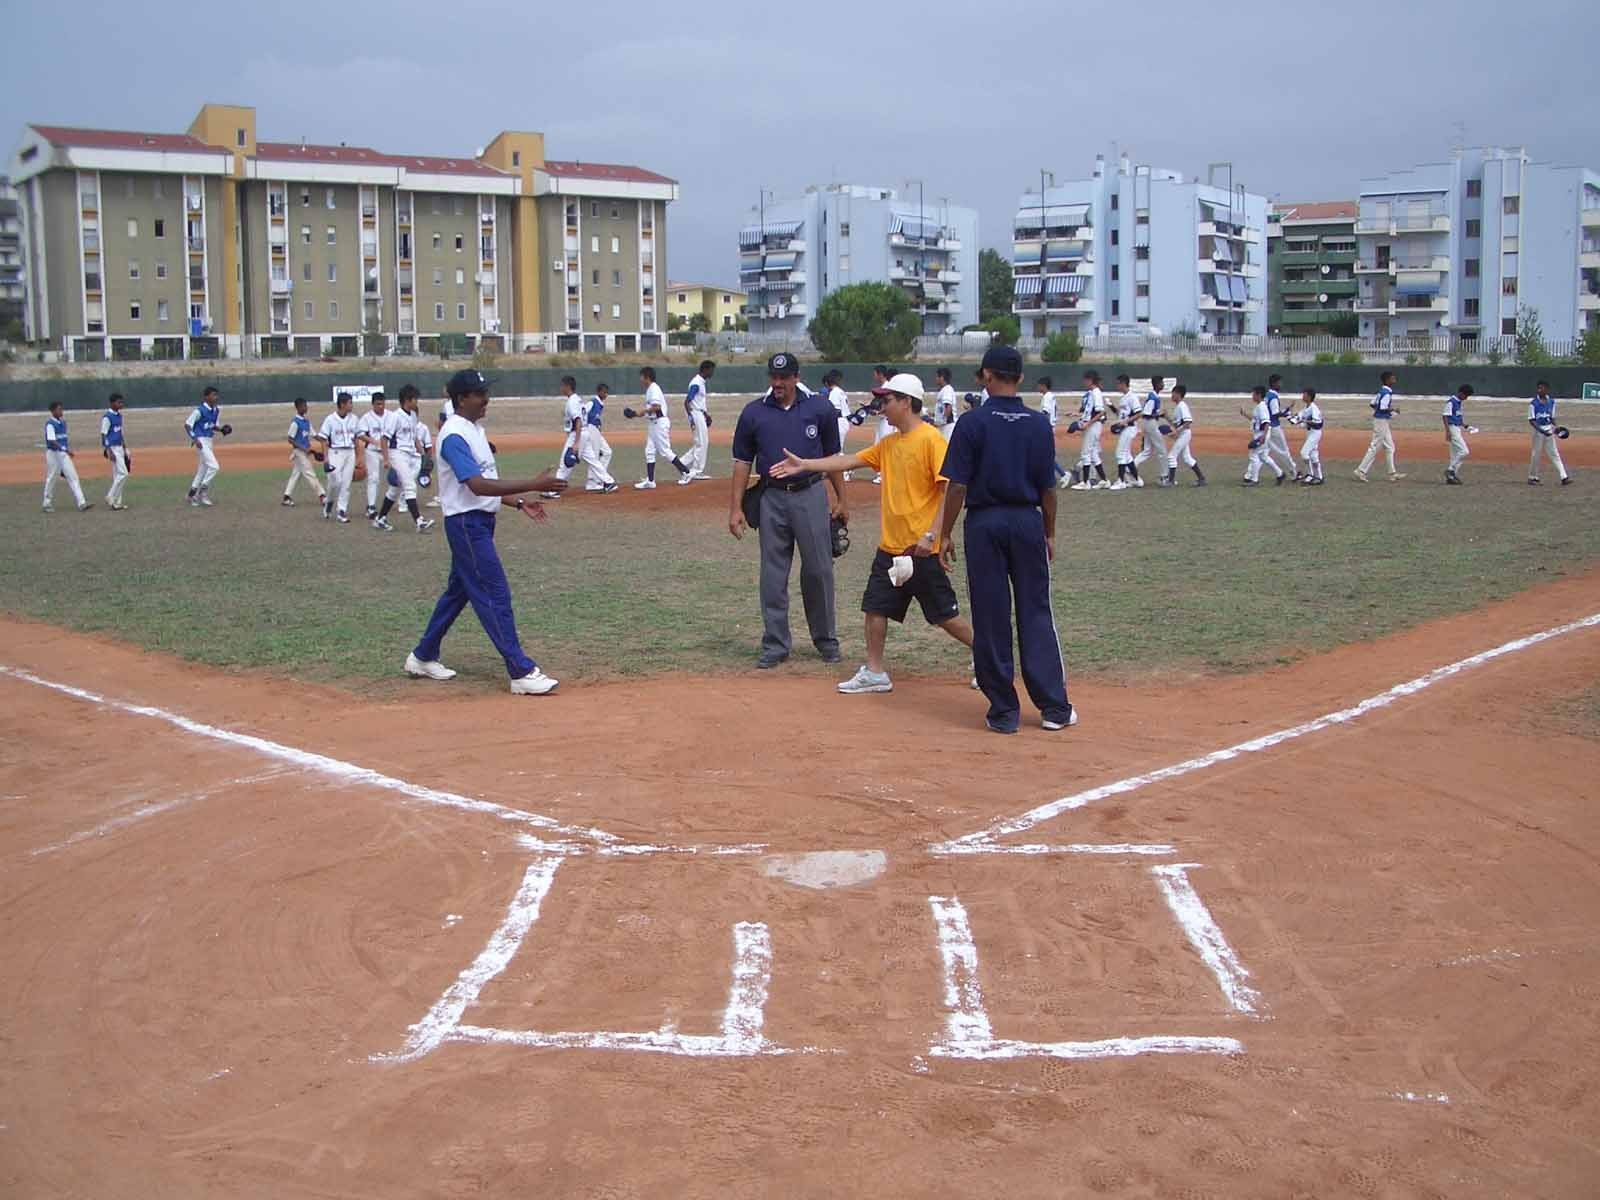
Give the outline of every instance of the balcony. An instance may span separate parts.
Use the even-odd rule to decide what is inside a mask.
[[[1580,293],[1578,300],[1578,307],[1581,312],[1593,312],[1600,311],[1600,294],[1586,290]]]
[[[1356,251],[1340,251],[1320,250],[1299,252],[1283,252],[1277,257],[1280,264],[1287,267],[1297,266],[1352,265],[1357,261]]]
[[[269,288],[272,295],[287,295],[292,293],[293,289],[293,281],[286,278],[274,278],[270,280]]]
[[[1414,233],[1448,233],[1451,229],[1451,220],[1447,214],[1428,214],[1417,216],[1406,214],[1393,214],[1385,220],[1377,217],[1363,217],[1358,219],[1355,230],[1358,235],[1396,236]]]
[[[1085,313],[1093,313],[1095,306],[1093,297],[1082,295],[1073,296],[1063,295],[1045,296],[1041,305],[1036,305],[1032,311],[1050,314]]]
[[[1326,324],[1334,318],[1352,311],[1346,308],[1329,307],[1318,309],[1284,310],[1280,317],[1280,324],[1287,326],[1314,326]]]
[[[203,209],[203,198],[198,194],[192,194],[185,197],[187,211],[196,212],[201,212]]]
[[[377,216],[377,209],[375,204],[363,204],[361,207],[361,215],[364,220],[375,220]]]
[[[1441,273],[1449,271],[1451,264],[1450,258],[1446,254],[1403,259],[1391,259],[1389,265],[1389,273],[1393,275],[1400,272],[1416,271],[1437,272]]]
[[[286,333],[290,332],[290,323],[288,319],[274,317],[271,321],[272,333]]]
[[[1391,310],[1391,300],[1387,294],[1377,294],[1373,295],[1360,295],[1355,299],[1354,310],[1359,313],[1367,313],[1388,314]]]
[[[492,287],[496,282],[495,273],[492,269],[480,271],[477,276],[477,283],[481,286],[488,286]]]
[[[205,239],[201,237],[190,236],[186,238],[187,249],[191,253],[204,253],[205,249]]]
[[[1579,258],[1580,269],[1593,269],[1600,268],[1600,247],[1592,249],[1586,247],[1581,250]]]
[[[1358,290],[1355,279],[1311,279],[1303,280],[1282,281],[1277,289],[1282,296],[1311,296],[1325,294],[1332,296],[1354,296]]]
[[[376,241],[364,241],[361,245],[361,252],[363,259],[370,260],[376,260],[378,256],[378,245]]]
[[[1593,228],[1600,227],[1600,207],[1581,209],[1581,225],[1585,228]]]
[[[409,229],[412,224],[412,217],[410,211],[405,209],[397,211],[397,222],[399,226],[404,229]]]
[[[959,284],[962,280],[962,271],[951,269],[944,269],[939,271],[936,277],[938,281],[949,284]]]

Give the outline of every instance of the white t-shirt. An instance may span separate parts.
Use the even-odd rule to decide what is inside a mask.
[[[837,386],[830,388],[828,399],[835,409],[840,419],[849,419],[850,409],[848,395],[843,389]]]
[[[647,387],[644,394],[645,411],[647,418],[651,418],[651,410],[653,405],[658,414],[654,419],[662,423],[664,427],[670,426],[670,416],[667,411],[664,394],[658,383],[652,381]]]
[[[686,393],[688,410],[703,413],[707,411],[707,390],[704,378],[698,373],[692,377]]]
[[[1118,419],[1125,423],[1131,422],[1140,410],[1140,403],[1135,398],[1132,392],[1128,391],[1120,394],[1118,401]]]
[[[1097,387],[1086,392],[1080,409],[1080,419],[1087,423],[1103,418],[1104,408],[1104,402],[1101,390]]]
[[[1041,396],[1040,411],[1046,415],[1052,429],[1056,427],[1058,420],[1058,404],[1056,396],[1052,391],[1047,391]]]
[[[947,383],[937,393],[935,415],[936,423],[942,426],[949,426],[954,424],[957,418],[956,403],[956,394],[952,385]]]
[[[415,420],[416,443],[422,452],[426,452],[433,447],[433,437],[432,432],[426,424],[419,420]]]
[[[357,422],[357,434],[369,439],[367,453],[376,454],[381,453],[381,447],[377,444],[384,433],[387,413],[380,414],[370,409],[361,415]]]
[[[585,405],[583,399],[575,393],[565,398],[563,413],[563,431],[570,436],[573,431],[574,422],[582,422],[584,415]]]
[[[439,423],[442,426],[444,422],[454,415],[454,407],[452,399],[446,398],[443,402],[440,411]]]
[[[353,450],[358,429],[357,418],[352,414],[341,417],[336,411],[326,416],[320,428],[319,434],[326,444],[329,451],[344,451]]]
[[[440,431],[440,453],[437,459],[437,494],[446,517],[474,511],[495,512],[501,505],[501,498],[492,496],[478,496],[459,480],[447,457],[451,437],[461,437],[475,462],[480,475],[489,479],[498,479],[497,467],[486,433],[480,425],[459,416],[451,416]]]
[[[1264,398],[1254,406],[1251,419],[1252,425],[1252,431],[1259,434],[1270,427],[1270,410]]]
[[[1172,425],[1180,431],[1186,424],[1191,424],[1193,419],[1191,410],[1186,399],[1179,399],[1172,410]]]
[[[390,444],[392,453],[404,454],[414,457],[420,456],[417,438],[418,423],[415,414],[401,409],[387,411],[384,416],[382,434]]]

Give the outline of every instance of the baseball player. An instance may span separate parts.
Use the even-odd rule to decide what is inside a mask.
[[[612,448],[604,436],[602,428],[605,401],[609,394],[608,384],[601,383],[584,407],[584,429],[580,444],[580,457],[587,467],[586,491],[596,491],[608,494],[617,491],[619,486],[608,471],[613,454]]]
[[[1287,418],[1290,423],[1304,426],[1307,433],[1301,448],[1301,456],[1305,463],[1305,471],[1295,476],[1303,485],[1320,486],[1324,483],[1320,446],[1325,421],[1314,389],[1303,389],[1300,412]]]
[[[131,460],[126,448],[122,410],[125,397],[120,393],[112,393],[108,401],[108,409],[103,413],[100,425],[100,438],[103,454],[112,464],[113,478],[105,499],[109,508],[114,511],[122,511],[127,507],[122,501],[122,496],[130,470]]]
[[[59,401],[51,403],[44,431],[45,442],[46,474],[44,484],[42,510],[47,513],[53,512],[52,497],[57,478],[64,477],[79,511],[86,511],[94,505],[85,499],[73,459],[75,455],[71,449],[62,405]]]
[[[543,673],[525,652],[517,636],[509,586],[494,543],[496,515],[503,506],[521,511],[538,523],[547,519],[543,505],[523,499],[523,493],[564,490],[566,483],[549,472],[525,481],[500,481],[494,452],[480,423],[489,403],[488,381],[476,370],[459,371],[448,381],[454,409],[439,436],[439,490],[445,515],[445,531],[452,558],[447,586],[437,603],[421,639],[405,660],[404,669],[411,676],[445,681],[456,674],[439,661],[442,641],[461,612],[470,604],[506,666],[513,695],[543,695],[555,690],[559,681]]]
[[[397,500],[403,500],[419,534],[428,532],[434,525],[433,521],[420,515],[417,498],[417,483],[422,463],[422,449],[419,439],[419,430],[426,427],[417,418],[419,392],[413,385],[405,384],[400,391],[398,409],[386,409],[381,433],[387,464],[386,479],[388,484],[380,510],[372,520],[373,528],[383,531],[393,530],[387,518]]]
[[[1084,373],[1083,380],[1086,387],[1078,418],[1069,427],[1068,433],[1082,432],[1082,439],[1077,467],[1078,481],[1071,485],[1071,490],[1090,490],[1110,487],[1101,462],[1101,439],[1105,423],[1106,407],[1100,387],[1101,377],[1097,371],[1089,370]]]
[[[881,395],[893,373],[884,364],[873,367],[873,386],[872,391],[874,395]],[[893,428],[886,416],[882,415],[880,406],[880,415],[874,433],[874,444],[893,433]],[[881,473],[875,473],[871,481],[874,485],[882,485]]]
[[[304,398],[297,397],[294,402],[295,413],[287,432],[287,441],[291,450],[291,472],[285,484],[281,506],[290,507],[295,506],[292,494],[299,479],[304,478],[318,494],[320,503],[325,505],[327,500],[326,492],[313,465],[313,455],[320,459],[321,453],[312,450],[312,427],[307,415],[307,403]]]
[[[417,480],[419,492],[426,489],[433,483],[435,467],[433,451],[434,445],[433,433],[427,422],[421,419],[420,415],[416,425],[418,446],[422,456],[421,469]],[[437,496],[429,500],[427,507],[438,507]]]
[[[1464,403],[1475,391],[1470,385],[1464,383],[1459,386],[1455,395],[1447,398],[1441,415],[1449,460],[1443,476],[1446,485],[1461,485],[1463,481],[1459,478],[1459,466],[1471,453],[1465,437],[1466,429],[1463,410]]]
[[[1159,465],[1165,463],[1169,457],[1164,436],[1171,431],[1171,426],[1162,422],[1162,392],[1164,388],[1163,377],[1153,376],[1150,389],[1139,407],[1139,423],[1142,440],[1141,449],[1134,459],[1134,486],[1144,486],[1137,472],[1138,465],[1153,457]],[[1167,478],[1168,473],[1164,472],[1157,486],[1172,486],[1175,481]]]
[[[699,365],[697,374],[690,379],[685,398],[685,406],[692,437],[692,445],[686,457],[691,472],[679,480],[683,485],[697,479],[708,478],[709,429],[711,421],[708,409],[708,382],[715,373],[716,365],[713,360],[704,360]]]
[[[952,436],[954,427],[958,417],[957,399],[952,382],[952,373],[948,368],[940,367],[934,372],[939,389],[936,396],[934,407],[934,422],[939,428],[946,441]]]
[[[863,600],[867,662],[849,679],[836,686],[844,694],[885,693],[893,690],[892,680],[884,668],[883,657],[889,619],[902,624],[913,599],[918,600],[927,623],[937,626],[971,650],[973,629],[959,614],[959,605],[947,572],[937,557],[946,483],[940,474],[947,448],[943,434],[914,411],[924,389],[917,376],[904,372],[890,378],[882,405],[897,433],[863,451],[803,460],[790,452],[767,472],[770,477],[781,480],[812,473],[870,467],[883,474],[880,543],[873,560]]]
[[[1301,476],[1293,454],[1290,449],[1282,422],[1287,414],[1284,410],[1278,388],[1282,381],[1282,375],[1274,373],[1269,375],[1265,400],[1268,407],[1269,421],[1268,441],[1265,448],[1275,462],[1279,457],[1286,463],[1293,482],[1298,482]]]
[[[1115,456],[1117,469],[1117,481],[1111,485],[1110,490],[1123,490],[1133,486],[1143,486],[1138,474],[1132,444],[1138,433],[1136,419],[1140,410],[1140,403],[1133,397],[1130,376],[1123,374],[1116,377],[1121,389],[1116,404],[1116,419],[1111,426],[1111,430],[1116,436]],[[1148,443],[1141,455],[1148,450]]]
[[[364,466],[367,501],[365,515],[369,521],[376,516],[379,490],[386,468],[385,444],[383,438],[386,397],[382,391],[374,391],[370,396],[370,409],[359,416],[357,423],[357,431]]]
[[[350,523],[347,513],[359,434],[357,418],[352,413],[353,402],[350,394],[342,392],[337,395],[335,411],[326,416],[316,437],[322,444],[330,486],[322,507],[323,519],[336,518],[339,523]]]
[[[1243,484],[1248,487],[1258,486],[1261,467],[1265,465],[1272,467],[1275,477],[1275,484],[1281,486],[1285,478],[1285,473],[1270,456],[1267,445],[1270,426],[1270,413],[1266,400],[1266,388],[1258,384],[1251,392],[1254,403],[1252,410],[1239,410],[1250,420],[1251,436],[1248,448],[1249,452]]]
[[[585,401],[576,393],[577,383],[575,377],[568,375],[559,380],[560,393],[563,400],[562,429],[565,436],[560,459],[555,470],[555,477],[565,482],[570,480],[570,476],[581,460],[581,446],[585,424]],[[559,499],[561,494],[558,490],[541,495],[542,499]]]
[[[850,424],[850,403],[848,394],[842,387],[843,373],[836,369],[831,369],[823,375],[821,383],[827,399],[837,415],[837,421],[841,454],[846,443]],[[851,479],[852,472],[847,470],[842,473],[841,477],[845,482]]]
[[[646,476],[634,485],[638,490],[653,490],[656,486],[656,464],[658,457],[664,457],[676,467],[680,475],[679,483],[686,483],[691,470],[673,451],[670,438],[671,422],[662,390],[657,382],[654,368],[647,366],[640,369],[639,376],[644,392],[644,405],[641,413],[636,413],[630,408],[623,409],[626,417],[643,416],[647,423],[647,438],[645,448]]]
[[[190,506],[214,506],[210,494],[210,486],[220,468],[214,453],[213,442],[216,435],[228,436],[232,431],[231,425],[220,424],[219,391],[214,387],[206,387],[200,402],[185,421],[185,430],[197,454],[197,469],[187,496]]]
[[[1397,471],[1395,461],[1395,446],[1392,432],[1393,394],[1396,377],[1393,371],[1382,371],[1380,375],[1380,388],[1370,405],[1373,411],[1373,432],[1371,442],[1360,463],[1353,473],[1355,478],[1362,482],[1368,482],[1368,473],[1381,447],[1385,455],[1390,481],[1398,481],[1406,476]]]
[[[1529,420],[1532,431],[1532,445],[1528,484],[1537,486],[1540,482],[1539,471],[1541,454],[1545,455],[1557,469],[1561,485],[1569,485],[1571,480],[1559,453],[1556,440],[1567,435],[1566,429],[1555,424],[1555,398],[1550,395],[1549,383],[1540,379],[1536,385],[1536,396],[1530,401]]]
[[[1047,418],[1053,432],[1058,424],[1058,400],[1053,390],[1053,379],[1047,375],[1039,377],[1036,386],[1040,394],[1040,410]]]
[[[1191,469],[1196,478],[1195,486],[1205,486],[1207,481],[1204,474],[1190,450],[1194,424],[1192,411],[1186,399],[1187,386],[1176,382],[1171,389],[1172,410],[1170,416],[1171,424],[1175,430],[1175,437],[1168,451],[1166,480],[1169,486],[1175,486],[1177,469],[1180,461]]]

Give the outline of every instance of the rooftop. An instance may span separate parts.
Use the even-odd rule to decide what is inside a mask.
[[[1358,215],[1359,206],[1356,201],[1332,201],[1273,204],[1271,211],[1274,218],[1280,220],[1307,221],[1325,221],[1354,220]]]
[[[677,180],[640,168],[626,165],[569,161],[547,160],[541,169],[548,174],[562,177],[595,179],[619,182],[674,184]]]
[[[704,283],[677,281],[668,283],[668,290],[692,290],[696,289],[717,291],[735,294],[745,294],[745,290],[741,287],[709,283]]]
[[[53,145],[60,147],[77,147],[97,149],[124,149],[187,152],[218,152],[218,148],[209,146],[188,134],[171,134],[89,129],[84,128],[33,124],[32,128]]]

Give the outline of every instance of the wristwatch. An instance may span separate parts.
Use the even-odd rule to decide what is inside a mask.
[[[522,497],[518,497],[513,506],[519,511],[525,509],[525,501]]]

